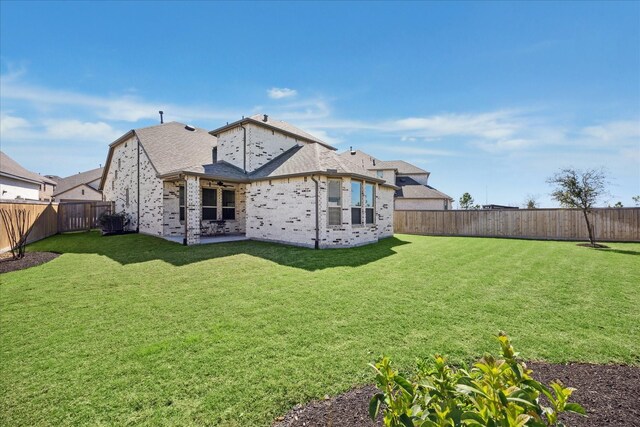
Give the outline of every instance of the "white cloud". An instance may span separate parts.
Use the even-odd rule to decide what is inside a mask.
[[[115,129],[105,122],[84,122],[77,120],[62,120],[60,121],[50,121],[46,123],[45,136],[51,139],[64,140],[72,140],[95,141],[107,142],[114,141],[124,133]]]
[[[504,139],[496,141],[491,142],[485,141],[479,141],[474,143],[474,145],[483,150],[492,153],[496,153],[518,151],[533,146],[533,141],[527,139],[521,138],[516,138],[512,139]]]
[[[413,117],[397,120],[388,124],[389,129],[419,132],[422,137],[435,137],[459,135],[480,137],[489,139],[506,138],[511,136],[522,128],[522,124],[513,112],[505,111],[497,111],[488,113],[472,114],[444,114],[425,117]]]
[[[21,133],[25,130],[29,128],[30,124],[29,121],[21,117],[13,116],[8,114],[0,114],[0,135],[3,138],[9,138]]]
[[[640,120],[629,120],[627,121],[615,121],[594,126],[589,126],[582,129],[582,133],[587,137],[604,142],[612,142],[633,139],[639,142],[640,138]]]
[[[287,88],[280,88],[274,87],[267,90],[267,93],[270,98],[274,99],[291,98],[296,96],[297,95],[297,91],[293,89]]]

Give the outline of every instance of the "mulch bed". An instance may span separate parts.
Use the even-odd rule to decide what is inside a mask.
[[[60,256],[60,254],[51,252],[26,252],[24,258],[15,261],[9,251],[8,253],[0,254],[0,274],[24,269],[40,265],[50,261]]]
[[[530,362],[527,366],[534,371],[534,378],[547,384],[553,380],[560,380],[563,384],[577,389],[570,400],[579,403],[587,410],[588,418],[573,414],[565,414],[560,418],[566,425],[574,427],[624,426],[631,427],[640,426],[640,368],[636,367],[613,365],[597,365],[576,363],[565,365],[558,365],[539,362]],[[340,427],[378,427],[383,426],[380,416],[375,423],[370,420],[368,414],[368,405],[370,397],[378,391],[374,385],[351,390],[341,395],[321,401],[313,401],[306,405],[298,405],[283,417],[274,422],[273,427],[323,427],[327,426]]]

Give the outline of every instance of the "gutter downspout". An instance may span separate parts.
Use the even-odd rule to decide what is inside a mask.
[[[136,233],[139,233],[140,217],[140,142],[138,137],[136,133],[137,147],[137,214],[136,229]],[[135,130],[134,133],[135,135]]]
[[[246,164],[247,149],[246,140],[246,128],[241,124],[240,126],[243,130],[244,133],[243,138],[243,170],[245,174],[247,173]]]
[[[319,183],[312,174],[311,179],[315,184],[315,243],[314,248],[319,250]]]

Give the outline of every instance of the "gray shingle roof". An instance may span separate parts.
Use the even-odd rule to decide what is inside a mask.
[[[401,198],[428,199],[444,199],[453,200],[451,197],[428,185],[423,185],[416,181],[408,177],[396,177],[396,185],[399,187],[396,191],[396,197]]]
[[[350,158],[354,162],[370,170],[376,170],[395,169],[400,175],[423,174],[429,174],[429,172],[405,161],[401,160],[384,161],[376,158],[360,150],[355,150],[355,154],[351,154],[351,151],[346,151],[340,154],[341,157],[346,158]]]
[[[370,168],[374,170],[383,169],[396,169],[398,174],[402,175],[421,174],[428,174],[429,172],[405,161],[401,160],[394,160],[390,161],[382,161],[376,162],[376,166]]]
[[[5,152],[0,151],[0,173],[7,176],[28,181],[39,183],[46,183],[54,185],[57,184],[53,180],[28,170],[4,153]]]
[[[175,170],[187,170],[200,167],[205,163],[212,160],[212,150],[216,145],[217,139],[208,133],[206,129],[197,128],[193,131],[187,130],[184,124],[176,122],[170,122],[163,124],[135,130],[142,146],[149,157],[158,174],[162,175]]]
[[[280,176],[299,175],[322,172],[329,172],[330,174],[347,175],[354,175],[375,178],[373,173],[348,161],[340,156],[333,150],[328,149],[318,144],[306,144],[295,148],[288,151],[261,168],[250,174],[250,179],[257,179],[272,178]]]
[[[104,167],[98,168],[83,172],[63,178],[58,180],[56,189],[54,196],[65,192],[73,188],[83,184],[88,185],[93,188],[97,190],[97,185],[92,185],[95,181],[100,179],[103,173]]]

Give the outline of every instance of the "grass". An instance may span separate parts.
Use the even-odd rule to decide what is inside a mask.
[[[611,244],[611,251],[578,247],[575,243],[467,238],[442,238],[401,235],[361,248],[319,251],[265,243],[243,242],[186,247],[140,234],[102,238],[94,232],[55,236],[30,246],[30,250],[53,250],[64,254],[46,265],[0,276],[0,425],[195,425],[264,426],[296,404],[374,381],[368,363],[384,352],[398,365],[408,369],[416,359],[440,351],[459,361],[498,349],[492,335],[506,329],[524,358],[561,362],[573,361],[640,364],[640,244]]]

